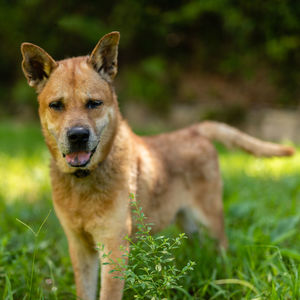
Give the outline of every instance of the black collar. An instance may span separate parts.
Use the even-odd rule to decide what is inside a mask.
[[[71,174],[78,178],[83,178],[89,176],[91,172],[89,171],[91,170],[79,169],[77,170],[73,173]]]

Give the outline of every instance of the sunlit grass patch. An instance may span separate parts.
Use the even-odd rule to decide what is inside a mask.
[[[17,200],[26,201],[34,201],[38,199],[44,194],[50,192],[48,169],[49,161],[49,155],[43,140],[39,127],[36,125],[23,126],[15,124],[1,124],[0,129],[0,174],[1,178],[0,185],[0,198],[5,199],[6,203]]]
[[[1,176],[0,187],[0,197],[9,202],[16,200],[21,200],[34,201],[40,198],[42,194],[50,193],[49,176],[49,170],[48,166],[49,156],[45,149],[39,156],[35,155],[31,157],[17,156],[11,156],[5,153],[0,153],[0,172]]]
[[[272,178],[276,179],[286,175],[294,175],[299,174],[300,168],[300,156],[297,152],[293,157],[280,157],[264,158],[254,157],[250,155],[244,153],[233,151],[235,152],[226,153],[226,155],[220,155],[220,160],[221,168],[223,172],[229,175],[234,175],[242,172],[248,176],[252,177],[263,178]]]

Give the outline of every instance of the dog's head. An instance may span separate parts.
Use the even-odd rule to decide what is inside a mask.
[[[22,68],[30,86],[34,87],[38,93],[39,111],[43,132],[48,146],[59,168],[64,172],[73,173],[81,169],[90,170],[96,167],[108,154],[117,129],[117,124],[119,120],[119,114],[117,100],[111,84],[117,72],[117,59],[118,45],[120,36],[118,32],[113,32],[104,36],[95,47],[90,56],[72,58],[56,62],[52,57],[39,47],[30,43],[22,43],[21,50],[23,57]]]

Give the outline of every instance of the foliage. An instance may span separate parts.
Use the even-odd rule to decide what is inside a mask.
[[[36,232],[27,224],[20,220],[16,218],[16,220],[22,224],[29,230],[33,233],[34,237],[34,247],[32,261],[31,270],[30,275],[27,281],[27,290],[25,294],[25,298],[32,299],[32,295],[34,291],[35,266],[36,252],[37,252],[38,240],[39,234],[48,218],[51,212],[51,209],[48,214],[45,219],[44,219]],[[9,281],[6,281],[6,286],[9,286],[8,291],[11,291],[11,287]],[[7,276],[6,275],[6,279],[9,280]]]
[[[134,295],[133,298],[138,299],[149,299],[153,300],[166,299],[171,299],[171,289],[180,291],[189,297],[189,294],[178,284],[188,272],[192,270],[195,263],[190,261],[179,271],[174,262],[175,259],[171,252],[180,247],[184,238],[187,238],[183,232],[179,236],[175,238],[166,237],[161,235],[155,236],[151,236],[151,223],[145,223],[146,218],[142,210],[134,199],[134,194],[130,195],[133,213],[137,228],[136,237],[125,237],[131,247],[129,252],[123,248],[124,254],[123,259],[116,261],[110,259],[110,254],[104,254],[102,258],[110,260],[107,264],[112,265],[113,269],[112,273],[117,271],[119,275],[114,277],[125,281],[126,285],[124,290]],[[128,258],[129,264],[125,263]]]
[[[218,253],[215,243],[203,230],[201,239],[183,239],[181,248],[174,251],[175,262],[178,270],[182,270],[190,260],[195,262],[194,270],[180,279],[179,285],[195,299],[212,299],[223,300],[258,299],[283,300],[300,298],[300,241],[298,237],[300,220],[300,157],[268,159],[256,158],[244,153],[231,151],[218,147],[224,182],[224,198],[226,229],[229,240],[229,248],[226,254]],[[52,207],[47,166],[49,156],[45,156],[46,150],[38,127],[21,125],[22,127],[7,123],[0,123],[0,216],[0,300],[24,300],[32,268],[32,260],[36,242],[36,253],[32,292],[32,299],[62,300],[76,299],[73,275],[65,236],[54,213],[50,214],[36,241],[31,232],[15,219],[19,218],[36,232]],[[161,233],[167,238],[173,239],[181,233],[175,225]],[[182,291],[172,290],[172,300],[189,299]],[[35,189],[25,189],[21,183],[26,179]],[[5,178],[15,178],[8,187],[2,184]],[[124,295],[124,300],[133,298],[129,290]],[[38,169],[40,172],[39,177],[35,177]]]
[[[278,97],[282,103],[296,102],[299,91],[300,6],[299,1],[288,0],[284,1],[203,0],[177,1],[138,0],[86,1],[67,1],[49,2],[41,0],[32,0],[24,1],[18,0],[13,2],[7,1],[0,1],[0,17],[4,25],[0,28],[1,42],[0,49],[1,57],[0,66],[2,71],[0,89],[2,95],[0,102],[7,112],[15,112],[17,104],[24,108],[23,102],[34,106],[33,93],[23,88],[26,84],[21,74],[19,45],[24,41],[31,41],[43,47],[57,59],[61,59],[67,56],[75,56],[88,53],[103,34],[113,30],[121,30],[120,59],[121,69],[120,80],[125,88],[122,99],[138,98],[153,105],[158,102],[163,103],[162,107],[167,107],[177,94],[177,83],[184,74],[192,69],[198,72],[215,72],[224,76],[233,75],[248,77],[262,67],[268,70],[271,78],[280,88],[281,93]],[[158,69],[148,78],[145,74],[144,64],[148,62]],[[128,77],[121,72],[129,67],[137,75]],[[140,94],[134,94],[138,85]],[[149,84],[155,86],[149,91]],[[164,94],[160,89],[164,86]]]

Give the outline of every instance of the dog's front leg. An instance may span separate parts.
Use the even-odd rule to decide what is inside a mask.
[[[84,236],[79,235],[75,233],[65,230],[67,235],[69,246],[69,250],[74,272],[75,278],[76,288],[76,292],[79,299],[86,300],[95,300],[96,298],[98,278],[99,263],[98,254],[96,250],[85,240]]]
[[[122,299],[124,284],[124,280],[119,279],[114,277],[122,275],[119,272],[115,271],[112,273],[109,273],[116,268],[110,263],[112,259],[112,261],[117,262],[121,259],[124,259],[123,255],[125,250],[129,251],[129,247],[127,242],[123,241],[114,240],[110,240],[105,243],[104,251],[100,253],[101,259],[101,285],[100,300],[120,300]],[[119,249],[121,244],[126,247],[124,250]],[[103,253],[108,254],[108,258],[103,258]]]
[[[76,286],[76,292],[78,299],[83,300],[95,300],[97,294],[99,263],[98,253],[96,250],[94,245],[88,237],[84,233],[79,230],[75,230],[70,224],[71,224],[66,216],[57,204],[54,202],[55,206],[55,210],[67,237],[69,250],[70,255],[74,273]]]

